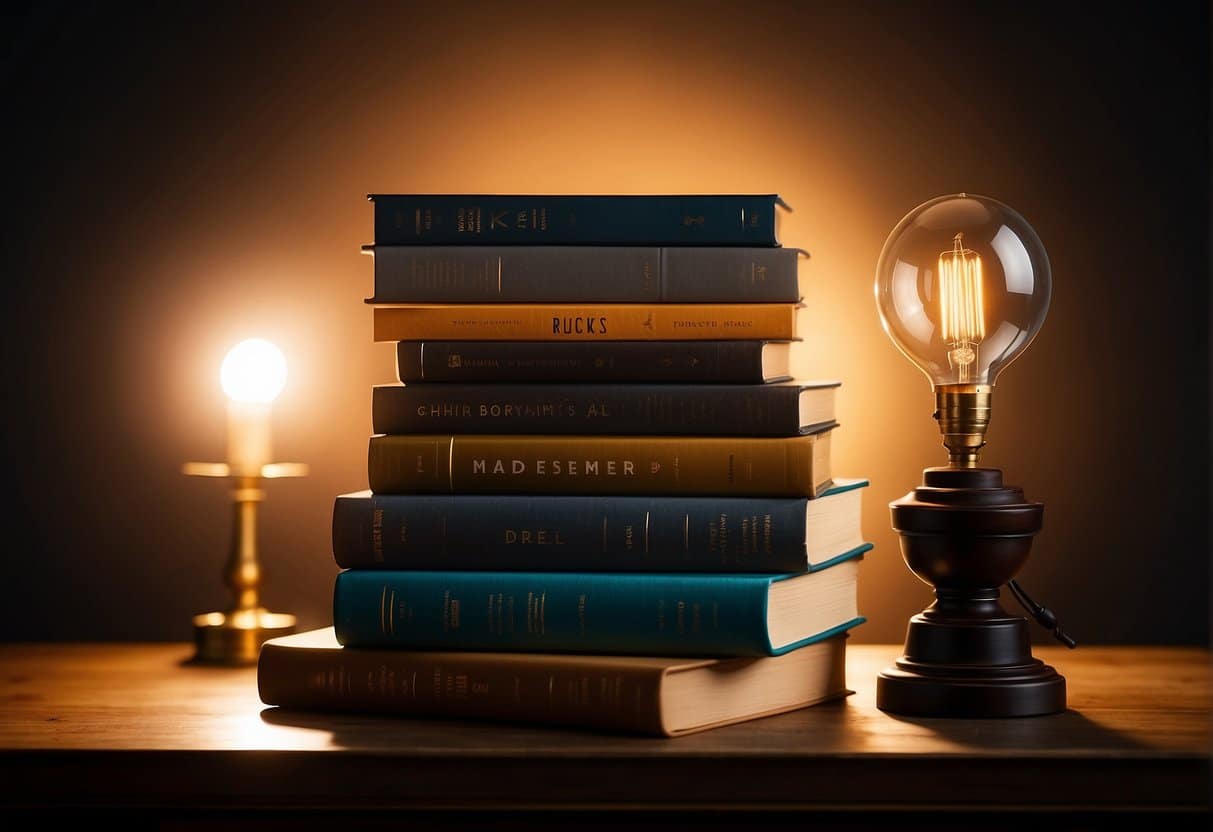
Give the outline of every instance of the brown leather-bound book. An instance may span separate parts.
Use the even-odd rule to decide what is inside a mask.
[[[813,435],[789,437],[588,436],[466,435],[375,435],[369,440],[368,481],[372,492],[383,494],[424,493],[490,494],[495,493],[574,494],[707,495],[815,497],[831,485],[830,428]]]
[[[258,665],[258,688],[263,703],[287,708],[414,717],[461,718],[563,726],[663,736],[678,736],[805,707],[845,696],[845,633],[775,657],[725,659],[484,652],[430,652],[340,647],[330,627],[266,641]]]

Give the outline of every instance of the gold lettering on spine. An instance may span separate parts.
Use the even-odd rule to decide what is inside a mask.
[[[387,586],[385,584],[381,593],[380,612],[380,627],[381,633],[386,633],[385,614],[386,599],[388,590]]]
[[[502,278],[503,258],[499,255],[497,258],[497,292],[500,297],[502,291]]]
[[[644,536],[644,545],[646,555],[649,551],[649,541],[650,519],[650,511],[645,511]]]
[[[388,630],[389,634],[394,635],[394,621],[395,599],[395,591],[393,590],[390,594],[388,604]]]
[[[455,493],[454,476],[453,454],[455,439],[454,435],[449,439],[448,458],[447,462],[448,472],[448,486],[451,493]]]
[[[374,559],[379,562],[383,562],[383,517],[384,513],[382,508],[374,507],[372,511],[372,546]],[[407,520],[402,522],[402,533],[407,524]]]

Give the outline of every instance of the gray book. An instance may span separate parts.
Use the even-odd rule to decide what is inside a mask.
[[[374,296],[366,302],[382,304],[435,303],[557,303],[566,302],[639,303],[789,303],[799,302],[798,259],[806,255],[801,249],[746,247],[502,246],[367,246],[362,249],[374,258]]]

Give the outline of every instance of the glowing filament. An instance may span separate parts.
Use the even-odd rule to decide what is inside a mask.
[[[954,239],[953,249],[940,254],[938,266],[940,278],[939,300],[942,336],[951,348],[948,354],[949,363],[960,370],[960,382],[969,382],[970,368],[977,358],[977,347],[985,335],[982,287],[983,280],[981,258],[977,253],[963,247],[963,234],[957,233]]]

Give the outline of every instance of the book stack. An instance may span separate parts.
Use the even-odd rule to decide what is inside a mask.
[[[861,622],[855,587],[863,553],[859,480],[833,477],[830,456],[838,382],[792,379],[801,251],[779,245],[776,225],[783,206],[776,196],[375,196],[373,337],[396,344],[398,383],[373,388],[368,491],[340,495],[333,511],[333,551],[341,571],[335,586],[334,627],[268,642],[262,652],[258,680],[265,703],[308,708],[506,720],[676,735],[803,707],[844,695],[846,633]]]

